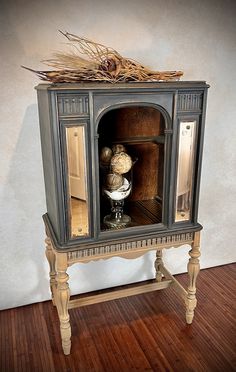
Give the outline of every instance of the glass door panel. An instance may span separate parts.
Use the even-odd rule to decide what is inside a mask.
[[[194,160],[195,152],[196,121],[180,121],[179,136],[178,160],[177,177],[176,202],[175,222],[190,220],[191,205],[192,201],[193,179]]]
[[[87,236],[89,233],[88,210],[87,178],[87,169],[85,149],[85,135],[84,126],[80,125],[81,126],[71,126],[66,128],[67,159],[68,171],[69,199],[70,200],[69,207],[70,233],[72,238]]]

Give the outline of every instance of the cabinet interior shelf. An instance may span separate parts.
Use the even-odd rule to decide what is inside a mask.
[[[131,218],[131,223],[129,227],[139,226],[144,225],[157,224],[162,222],[162,208],[161,204],[158,200],[154,199],[149,199],[151,200],[133,201],[127,201],[125,205],[124,212],[128,214]],[[102,223],[102,230],[111,230],[106,225],[105,227]]]

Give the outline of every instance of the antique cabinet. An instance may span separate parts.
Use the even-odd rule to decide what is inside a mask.
[[[46,229],[46,253],[50,266],[50,283],[53,301],[57,308],[60,321],[63,351],[69,355],[71,343],[70,339],[71,333],[68,309],[74,307],[164,288],[172,284],[184,300],[186,307],[186,321],[191,324],[196,306],[196,278],[199,271],[199,246],[201,225],[197,221],[207,91],[208,86],[204,81],[188,82],[158,82],[110,84],[98,83],[64,84],[38,84],[37,89],[43,162],[46,194],[47,212],[43,217]],[[69,265],[117,256],[128,258],[135,258],[151,250],[156,250],[156,279],[145,285],[127,288],[102,295],[90,296],[75,300],[70,300],[67,269]],[[162,249],[180,246],[184,244],[191,245],[188,269],[190,280],[186,291],[164,267],[162,259]],[[124,160],[131,159],[131,165],[127,172],[116,170],[111,159],[116,158],[116,148],[122,149],[117,153],[122,154]],[[120,186],[130,191],[121,198],[113,195],[121,195]],[[113,183],[117,183],[116,191],[112,189]]]

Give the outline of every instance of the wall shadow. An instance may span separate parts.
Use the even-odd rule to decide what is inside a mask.
[[[9,165],[9,172],[2,191],[2,211],[4,215],[4,230],[3,234],[4,246],[3,258],[4,265],[2,274],[7,279],[7,286],[3,288],[1,302],[0,306],[4,308],[13,307],[44,300],[49,298],[48,283],[46,275],[46,264],[44,253],[44,230],[41,216],[45,211],[45,201],[40,144],[40,138],[38,120],[37,105],[33,104],[27,107],[21,127],[17,143],[12,151],[13,155]]]

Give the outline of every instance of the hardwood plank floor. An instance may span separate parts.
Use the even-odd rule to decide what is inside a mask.
[[[192,326],[185,325],[184,306],[172,288],[164,290],[70,310],[72,329],[72,355],[66,356],[62,353],[57,313],[51,302],[47,302],[21,307],[0,312],[0,372],[17,371],[112,371],[219,371],[223,372],[236,371],[236,263],[201,271],[198,280],[198,304]],[[177,276],[182,285],[187,286],[187,274],[182,274]]]

